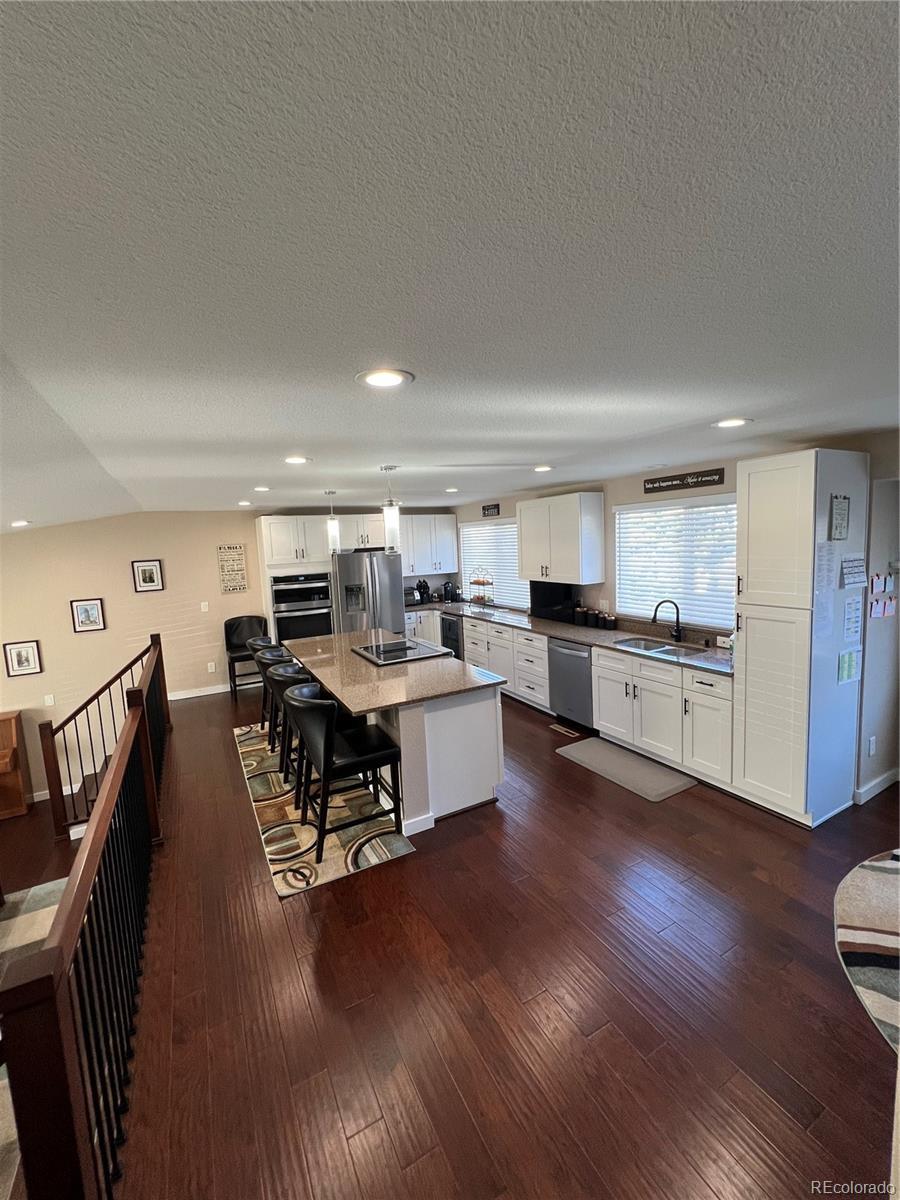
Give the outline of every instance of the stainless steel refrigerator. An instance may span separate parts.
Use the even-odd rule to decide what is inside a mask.
[[[397,552],[375,551],[347,551],[332,554],[332,583],[333,627],[335,633],[346,633],[369,629],[383,629],[400,635],[404,634],[404,606],[401,555]]]

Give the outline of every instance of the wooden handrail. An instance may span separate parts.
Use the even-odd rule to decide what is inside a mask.
[[[128,671],[140,662],[152,649],[154,636],[158,638],[158,635],[151,635],[151,643],[145,647],[81,704],[52,729],[53,736],[57,734],[96,701],[120,679]]]

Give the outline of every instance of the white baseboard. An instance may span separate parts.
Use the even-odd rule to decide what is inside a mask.
[[[433,828],[435,821],[433,815],[429,814],[419,817],[409,821],[403,821],[403,834],[408,837],[426,830]]]
[[[184,699],[200,697],[208,695],[225,693],[230,690],[229,683],[223,683],[201,688],[169,692],[168,697],[170,701],[175,701]],[[253,685],[246,686],[260,686],[261,681],[254,681]]]
[[[855,804],[863,804],[892,784],[900,779],[900,768],[893,768],[862,787],[854,790],[853,799]]]

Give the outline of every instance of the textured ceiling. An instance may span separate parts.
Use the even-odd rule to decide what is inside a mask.
[[[397,492],[412,503],[446,503],[444,487],[459,487],[459,500],[767,449],[801,437],[896,424],[896,9],[893,4],[121,3],[2,4],[2,347],[10,361],[1,449],[3,519],[69,520],[132,508],[224,508],[268,483],[271,506],[316,503],[327,486],[352,506],[382,498],[378,463],[398,463]],[[373,393],[353,381],[357,372],[376,363],[404,366],[418,377],[398,394]],[[742,431],[711,430],[710,421],[735,412],[756,420]],[[290,451],[314,458],[302,469],[282,464]],[[554,474],[535,477],[532,465],[552,462]]]

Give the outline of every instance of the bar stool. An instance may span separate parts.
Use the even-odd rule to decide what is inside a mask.
[[[269,740],[269,750],[274,752],[276,741],[280,740],[279,767],[286,783],[288,774],[286,754],[289,754],[289,723],[283,716],[283,694],[290,687],[311,682],[311,676],[294,660],[287,662],[279,662],[269,667],[266,673],[267,682],[272,698],[270,713]]]
[[[245,644],[253,657],[261,649],[274,647],[276,644],[272,638],[264,635],[259,635],[248,638]]]
[[[316,862],[322,862],[325,837],[329,834],[393,814],[396,833],[402,833],[402,823],[399,773],[400,749],[379,726],[367,724],[342,731],[337,729],[338,705],[334,699],[320,699],[313,692],[322,693],[317,684],[288,688],[283,697],[284,708],[302,743],[302,768],[299,760],[295,790],[295,808],[301,807],[301,824],[306,824],[310,806],[317,823]],[[393,807],[329,827],[327,822],[329,799],[338,790],[332,785],[356,776],[371,777],[371,791],[377,804],[380,796],[380,769],[389,766]],[[313,767],[319,775],[319,792],[314,801],[310,794]]]
[[[271,646],[271,639],[265,636],[267,629],[266,617],[255,615],[246,615],[231,618],[224,622],[224,638],[230,691],[233,700],[237,700],[237,692],[240,687],[256,685],[257,679],[255,675],[246,676],[237,674],[236,667],[238,663],[252,661],[254,652],[248,645],[249,640],[257,641],[261,639]]]
[[[283,761],[284,765],[283,776],[285,784],[289,783],[290,776],[295,765],[294,758],[296,756],[296,773],[300,777],[304,755],[303,741],[296,723],[296,718],[292,719],[290,707],[285,702],[285,694],[290,699],[335,699],[320,683],[310,681],[306,685],[294,684],[281,695],[281,703],[284,716],[283,737],[286,741]],[[339,733],[366,725],[366,716],[353,716],[339,704],[335,727]],[[296,734],[298,741],[297,755],[293,757],[293,739]]]
[[[260,721],[260,731],[264,730],[272,702],[270,690],[267,679],[267,671],[272,665],[295,661],[292,655],[282,647],[278,646],[263,647],[253,655],[262,680],[262,691]]]

